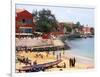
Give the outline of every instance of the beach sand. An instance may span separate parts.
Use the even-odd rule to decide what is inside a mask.
[[[51,53],[53,52],[50,52],[47,58],[47,53],[45,52],[32,52],[28,51],[27,53],[24,51],[20,51],[19,53],[18,51],[16,55],[19,56],[24,56],[26,59],[28,56],[29,61],[30,59],[32,64],[36,59],[37,63],[37,64],[41,64],[51,62],[56,61],[56,57]],[[57,65],[59,66],[63,66],[65,62],[66,66],[66,68],[60,67],[62,68],[57,68],[55,65],[53,68],[45,70],[48,72],[51,71],[57,71],[61,70],[65,71],[69,70],[82,69],[89,69],[94,67],[95,66],[91,63],[86,63],[88,64],[79,62],[76,61],[75,67],[70,67],[69,64],[69,58],[72,57],[68,52],[67,57],[66,55],[62,55],[62,59],[61,57],[62,61],[62,62]],[[27,66],[23,63],[21,63],[17,62],[16,65],[16,69],[19,69],[23,67],[23,66]],[[36,57],[36,54],[42,54],[43,56],[43,58],[39,57]],[[62,52],[62,54],[63,54],[63,53]],[[74,56],[74,55],[73,54],[73,56]]]
[[[63,51],[60,51],[61,52],[61,56],[62,62],[57,65],[62,66],[63,66],[65,62],[66,65],[66,68],[60,67],[62,68],[57,68],[57,66],[52,67],[54,68],[48,69],[45,71],[53,71],[66,70],[70,70],[83,69],[87,69],[94,68],[94,62],[87,62],[90,61],[89,59],[84,57],[80,56],[70,53],[72,51],[69,50],[65,51],[67,50]],[[30,61],[31,59],[31,65],[35,60],[37,63],[38,64],[42,64],[55,61],[57,60],[56,56],[57,58],[56,53],[54,56],[52,51],[48,53],[50,54],[47,55],[47,52],[43,51],[44,52],[34,52],[26,51],[28,52],[22,51],[18,51],[20,52],[16,52],[16,56],[19,57],[20,56],[24,56],[24,57],[29,59]],[[69,58],[71,58],[74,57],[76,58],[76,62],[75,67],[70,67],[69,64]],[[64,45],[62,41],[58,39],[54,39],[56,40],[52,40],[52,44],[55,45]],[[23,67],[23,66],[27,66],[23,63],[20,63],[18,60],[16,63],[16,69],[19,69]],[[38,43],[36,41],[38,41],[38,39],[33,40],[33,39],[30,40],[33,41],[29,43],[31,43],[35,41],[36,42],[34,43]],[[36,57],[37,53],[38,55],[41,54],[42,56],[43,57],[40,56]],[[38,44],[43,43],[41,41],[36,45],[40,45]],[[57,52],[58,52],[58,51],[54,51]],[[88,63],[83,63],[86,62]]]

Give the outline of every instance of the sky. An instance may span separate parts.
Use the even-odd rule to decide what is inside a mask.
[[[86,26],[87,25],[91,27],[94,27],[94,9],[92,8],[79,8],[75,7],[77,8],[73,7],[66,7],[68,6],[64,7],[51,6],[47,6],[35,5],[31,5],[27,4],[29,5],[25,4],[16,4],[16,9],[24,9],[30,12],[31,14],[33,10],[37,10],[38,11],[44,9],[46,9],[51,10],[52,14],[54,14],[56,18],[58,21],[59,22],[71,22],[75,23],[79,21],[81,24],[81,25],[85,25]]]

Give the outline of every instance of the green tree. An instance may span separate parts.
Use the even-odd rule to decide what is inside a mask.
[[[52,11],[48,10],[43,9],[43,10],[36,12],[38,11],[34,11],[33,13],[33,17],[34,15],[36,20],[36,25],[35,30],[39,32],[47,33],[50,32],[58,30],[57,29],[57,21],[55,17],[51,12]]]
[[[66,23],[64,23],[64,26],[67,32],[71,32],[72,30],[72,28],[70,27],[71,26]]]
[[[79,21],[76,23],[76,27],[80,27],[81,25]]]
[[[75,28],[79,29],[81,25],[79,21],[77,23],[76,21],[76,25],[75,23],[73,29],[77,29]]]

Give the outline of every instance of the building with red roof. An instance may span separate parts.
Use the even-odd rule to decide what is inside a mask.
[[[33,33],[34,31],[35,23],[33,21],[33,17],[31,13],[26,10],[22,9],[16,9],[16,33]]]

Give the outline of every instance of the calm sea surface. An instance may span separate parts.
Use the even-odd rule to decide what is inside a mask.
[[[83,38],[79,38],[81,39],[68,40],[66,40],[66,43],[71,47],[70,51],[71,49],[71,53],[81,56],[86,57],[93,59],[94,59],[94,38],[85,38],[87,39]]]

